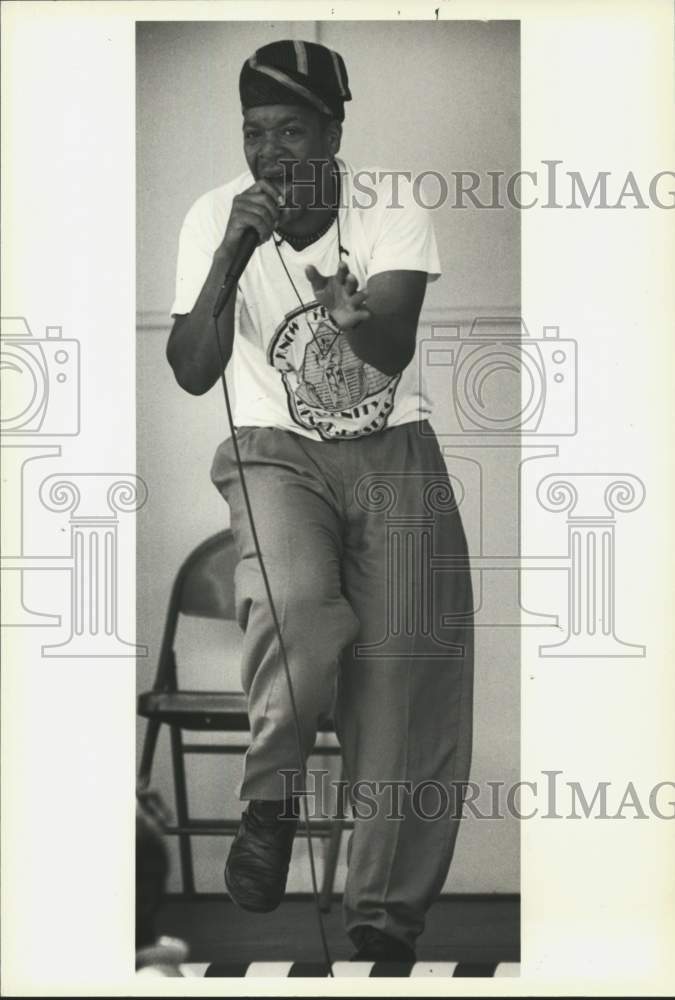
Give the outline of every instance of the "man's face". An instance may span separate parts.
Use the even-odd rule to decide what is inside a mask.
[[[311,205],[319,205],[322,188],[322,168],[309,162],[318,160],[329,165],[339,146],[339,125],[322,117],[319,113],[305,107],[293,105],[268,105],[245,110],[243,123],[244,151],[248,166],[256,180],[263,178],[270,180],[286,197],[287,204],[303,209]],[[308,182],[315,181],[314,190]],[[283,161],[297,161],[294,165]]]

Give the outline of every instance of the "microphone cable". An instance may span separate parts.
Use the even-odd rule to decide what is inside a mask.
[[[334,976],[320,904],[312,837],[310,826],[308,805],[305,793],[307,776],[303,753],[300,725],[286,650],[266,568],[261,551],[235,430],[229,394],[225,374],[226,365],[219,336],[217,319],[214,315],[213,319],[215,339],[221,363],[220,381],[222,385],[229,427],[234,448],[235,458],[253,541],[280,649],[294,721],[300,774],[302,779],[302,790],[300,795],[310,866],[312,890],[323,953],[329,978]]]

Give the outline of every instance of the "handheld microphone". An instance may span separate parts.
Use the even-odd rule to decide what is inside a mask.
[[[249,226],[243,231],[229,270],[220,289],[212,314],[214,320],[218,319],[238,282],[259,242],[259,234],[254,228]]]

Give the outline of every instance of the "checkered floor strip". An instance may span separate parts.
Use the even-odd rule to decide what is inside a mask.
[[[394,963],[337,961],[332,964],[333,977],[477,977],[481,978],[504,977],[516,977],[520,975],[520,964],[508,962],[496,963],[440,962]],[[233,963],[188,963],[181,966],[184,976],[225,978],[238,977],[275,977],[290,978],[327,976],[326,965],[319,963],[283,961],[271,962]]]

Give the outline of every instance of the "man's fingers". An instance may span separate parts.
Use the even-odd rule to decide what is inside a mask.
[[[257,195],[247,196],[237,206],[238,210],[253,212],[257,214],[263,213],[269,221],[271,227],[275,227],[280,215],[280,210],[278,206],[274,204],[269,196],[266,192],[259,192]]]
[[[346,292],[351,295],[355,292],[358,287],[358,280],[352,273],[348,273],[345,279],[344,284]]]
[[[270,181],[264,178],[260,178],[246,193],[262,193],[270,197],[275,206],[283,206],[285,202],[285,196],[283,192]]]
[[[314,292],[318,291],[324,288],[327,284],[329,279],[321,274],[313,265],[307,265],[305,272],[306,276],[312,285]]]
[[[244,227],[249,226],[257,231],[259,238],[259,244],[266,242],[270,237],[274,227],[269,222],[266,216],[262,213],[247,209],[239,214],[239,220]]]
[[[277,219],[277,214],[271,209],[267,203],[248,202],[242,207],[244,212],[250,215],[254,215],[260,218],[267,223],[271,229],[276,225]]]
[[[357,308],[365,302],[367,298],[367,292],[363,291],[361,292],[357,292],[351,296],[349,302],[352,307]]]
[[[307,265],[305,273],[312,286],[315,293],[323,291],[332,282],[334,283],[332,295],[337,296],[335,300],[336,305],[348,299],[349,307],[359,307],[367,297],[367,292],[357,292],[358,284],[358,279],[350,273],[347,263],[341,262],[338,267],[336,274],[330,277],[322,275],[313,265]],[[340,292],[337,291],[336,285],[340,287]]]

